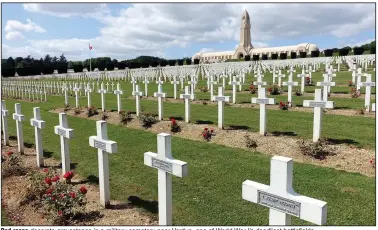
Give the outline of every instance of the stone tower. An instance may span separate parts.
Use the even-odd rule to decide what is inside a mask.
[[[250,18],[248,12],[245,10],[244,10],[241,21],[240,34],[240,41],[239,45],[236,50],[234,56],[234,58],[244,58],[245,55],[249,55],[249,51],[254,48],[253,47],[251,44],[251,40],[250,27],[251,29],[250,22]]]

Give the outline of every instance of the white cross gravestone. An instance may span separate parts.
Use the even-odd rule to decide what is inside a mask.
[[[145,85],[145,95],[147,98],[148,94],[148,84],[150,83],[146,77],[145,80],[143,82]]]
[[[194,79],[196,78],[192,76],[191,79],[192,80],[188,82],[191,86],[191,94],[194,96],[195,87],[197,83],[198,82]]]
[[[77,83],[75,83],[75,88],[74,86],[73,90],[75,93],[76,108],[79,108],[79,97],[78,93],[80,90]]]
[[[5,146],[9,146],[9,139],[8,128],[8,124],[7,117],[9,116],[9,112],[10,111],[6,110],[6,105],[4,100],[2,100],[1,107],[2,125],[3,134],[4,144]]]
[[[236,76],[234,74],[233,78],[233,81],[231,83],[233,92],[232,101],[233,99],[232,103],[235,104],[236,102],[236,87],[237,85],[241,85],[242,84],[238,81],[236,81]]]
[[[254,76],[257,77],[257,81],[252,83],[254,84],[252,85],[256,85],[258,86],[258,90],[262,89],[261,88],[261,86],[266,86],[267,84],[267,82],[263,82],[262,77],[264,77],[264,75],[260,74]]]
[[[171,151],[171,134],[161,133],[157,135],[157,146],[158,150],[157,153],[149,152],[144,153],[144,164],[150,167],[158,169],[158,194],[159,216],[159,225],[172,225],[172,175],[179,177],[184,177],[188,175],[188,168],[187,163],[182,161],[173,159]]]
[[[267,131],[266,130],[266,104],[275,104],[275,98],[266,98],[266,88],[261,88],[258,92],[258,98],[253,98],[251,99],[251,103],[256,104],[260,104],[260,134],[262,135],[266,135]]]
[[[69,144],[69,139],[73,139],[73,129],[68,128],[67,114],[65,113],[59,113],[59,125],[54,127],[54,133],[60,136],[61,152],[62,169],[62,173],[63,175],[68,172],[70,171],[70,165]]]
[[[109,92],[109,82],[107,82],[106,85],[106,92]]]
[[[87,95],[87,105],[89,109],[91,106],[91,95],[92,89],[90,87],[90,83],[87,83],[87,87],[85,88],[85,92]]]
[[[41,133],[41,129],[44,129],[45,127],[45,121],[41,120],[40,109],[39,107],[35,107],[33,108],[34,114],[34,118],[30,119],[31,125],[35,127],[35,137],[37,161],[37,165],[38,167],[42,167],[44,165],[43,158],[43,145]]]
[[[172,82],[171,80],[171,84],[173,84],[174,88],[174,99],[177,99],[177,85],[181,83],[175,79],[177,78],[175,76]]]
[[[109,166],[108,153],[117,153],[117,143],[108,139],[107,132],[107,125],[106,121],[96,121],[97,136],[89,136],[89,144],[90,146],[98,149],[98,157],[99,177],[100,199],[100,204],[106,208],[110,207],[110,199],[109,176]]]
[[[105,112],[105,95],[107,92],[104,88],[104,86],[102,82],[101,84],[101,88],[102,89],[98,90],[98,93],[102,94],[101,95],[102,111]]]
[[[372,82],[371,79],[371,74],[367,74],[366,77],[366,82],[362,82],[358,83],[363,87],[366,87],[365,92],[365,102],[364,104],[367,112],[371,111],[370,110],[370,105],[371,91],[371,87],[375,87],[375,82]]]
[[[22,154],[24,153],[24,146],[23,129],[22,122],[24,119],[24,115],[21,114],[21,105],[20,103],[16,103],[15,106],[15,113],[13,113],[13,118],[16,122],[17,137],[18,145],[18,152]]]
[[[315,100],[304,100],[303,102],[303,106],[306,107],[313,107],[314,109],[314,114],[313,135],[313,142],[317,142],[320,138],[321,134],[321,130],[322,114],[323,113],[322,108],[334,108],[334,102],[332,101],[326,101],[322,100],[321,89],[315,89]]]
[[[295,192],[292,185],[293,181],[293,160],[290,158],[279,156],[275,156],[271,158],[270,175],[270,186],[249,180],[244,181],[242,185],[242,197],[243,199],[269,208],[269,226],[286,226],[291,225],[291,215],[301,219],[318,225],[322,225],[326,224],[327,214],[327,203],[323,201],[301,195]]]
[[[324,101],[328,101],[328,93],[330,93],[330,86],[335,86],[335,82],[329,82],[329,78],[328,74],[323,74],[323,77],[324,81],[322,82],[317,82],[317,86],[323,86],[323,99]]]
[[[281,83],[282,79],[283,78],[286,76],[283,74],[281,74],[281,70],[280,70],[278,75],[276,75],[276,78],[278,78],[278,86],[281,87]]]
[[[308,75],[303,72],[305,72],[303,68],[302,70],[302,73],[297,75],[298,78],[301,78],[301,93],[303,96],[304,92],[305,79]]]
[[[163,105],[162,98],[165,98],[166,97],[166,93],[163,93],[162,90],[162,86],[160,83],[158,87],[158,92],[155,92],[153,96],[158,98],[158,118],[160,122],[163,118]]]
[[[121,109],[121,96],[123,93],[124,92],[120,89],[120,85],[121,84],[117,83],[117,90],[113,91],[115,92],[113,93],[117,95],[117,105],[118,113],[120,113]]]
[[[298,86],[298,82],[293,82],[292,76],[291,72],[288,77],[290,79],[286,82],[283,82],[284,87],[285,86],[288,86],[288,99],[289,105],[291,108],[292,104],[292,86]]]
[[[217,83],[217,81],[214,81],[214,78],[211,74],[209,82],[210,90],[210,100],[214,101],[213,100],[214,92],[214,85],[218,84]]]
[[[374,103],[372,103],[372,112],[375,112],[376,110],[376,104]]]
[[[213,100],[216,101],[218,101],[218,127],[219,129],[223,129],[224,117],[224,106],[225,102],[229,102],[229,96],[224,96],[223,93],[223,87],[218,87],[218,96],[214,96]]]
[[[358,72],[354,75],[357,77],[356,82],[357,80],[356,84],[356,88],[359,92],[361,85],[360,86],[361,81],[361,77],[365,75],[362,73],[362,68],[358,68]]]
[[[63,92],[64,90],[65,102],[65,106],[68,106],[68,89],[66,84],[65,83],[62,89]]]
[[[136,85],[135,87],[136,91],[132,92],[132,95],[135,96],[136,102],[136,116],[139,116],[140,110],[140,97],[143,96],[143,92],[140,92],[139,89],[139,85]]]
[[[189,123],[190,121],[190,99],[193,100],[194,100],[193,96],[189,93],[189,86],[185,86],[185,94],[180,94],[180,98],[185,100],[185,122]]]

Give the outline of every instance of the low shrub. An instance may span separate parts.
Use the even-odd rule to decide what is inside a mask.
[[[252,83],[249,87],[249,90],[251,94],[256,94],[258,91],[258,87],[255,87]]]
[[[349,80],[348,82],[348,86],[353,86],[353,84],[352,80]]]
[[[77,115],[81,113],[81,108],[79,107],[77,108],[75,108],[74,113]]]
[[[180,126],[179,126],[174,118],[170,118],[171,122],[170,126],[171,130],[171,132],[177,133],[175,132],[180,132],[181,130]]]
[[[361,94],[359,89],[358,91],[356,87],[354,87],[352,88],[351,89],[350,93],[352,98],[356,98],[360,97]]]
[[[19,153],[15,153],[11,151],[8,151],[6,154],[5,158],[3,158],[2,165],[2,176],[3,178],[13,176],[23,176],[27,174],[27,170],[23,167],[22,168],[21,162],[20,155]]]
[[[273,85],[272,87],[268,88],[268,93],[269,91],[270,95],[278,95],[282,94],[282,89],[277,85]]]
[[[131,111],[126,112],[122,110],[121,110],[119,114],[120,121],[122,124],[127,125],[127,123],[128,123],[133,119],[131,115],[132,115]]]
[[[246,143],[246,147],[250,149],[254,149],[254,151],[257,147],[257,142],[255,140],[251,139],[250,135],[246,134],[244,135]]]
[[[279,107],[281,110],[288,110],[289,106],[290,106],[290,102],[286,101],[288,102],[285,103],[281,101],[280,100]]]
[[[210,129],[210,131],[206,126],[202,132],[202,134],[203,138],[207,141],[210,141],[213,135],[214,136],[215,136],[214,129]]]
[[[303,140],[299,143],[299,147],[303,155],[309,156],[313,158],[322,160],[326,159],[326,157],[331,155],[335,155],[335,154],[327,145],[329,144],[324,140],[320,140],[317,142],[307,141]]]
[[[360,115],[364,115],[366,111],[366,107],[362,107],[358,109],[356,109],[356,114]]]
[[[141,113],[139,117],[139,119],[141,126],[145,128],[149,128],[153,126],[152,125],[158,122],[158,116],[157,114],[147,113]]]
[[[97,107],[91,106],[88,108],[87,109],[87,117],[91,117],[99,114],[96,108]]]
[[[305,86],[313,86],[314,84],[311,78],[310,77],[306,77],[305,80]]]
[[[102,120],[106,121],[109,117],[109,116],[106,111],[105,111],[101,113],[101,120]]]
[[[70,110],[70,105],[68,104],[64,106],[64,112],[66,112]]]
[[[299,87],[295,87],[297,88],[294,88],[295,95],[298,96],[302,96],[302,93],[300,88]]]

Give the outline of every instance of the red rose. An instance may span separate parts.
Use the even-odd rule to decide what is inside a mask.
[[[60,178],[57,174],[56,176],[52,178],[52,182],[56,182],[59,181]]]
[[[65,194],[60,194],[60,197],[63,198],[65,197]]]
[[[44,168],[43,171],[44,172],[48,173],[46,172],[48,172],[48,168]]]
[[[63,213],[60,209],[58,212],[59,217],[60,215],[61,217]]]
[[[45,178],[45,183],[49,185],[53,184],[52,183],[51,178]]]
[[[51,201],[56,201],[54,200],[56,199],[54,195],[51,199],[53,200]]]
[[[81,186],[80,188],[80,192],[84,194],[88,193],[87,192],[87,188],[86,190],[85,186]]]
[[[73,192],[70,192],[69,195],[70,197],[75,198],[76,196],[77,195]]]
[[[72,171],[68,171],[70,172],[65,173],[63,177],[68,180],[70,180],[74,175]]]
[[[203,129],[206,131],[209,129],[207,127]]]
[[[12,151],[8,151],[6,154],[9,156],[10,156],[14,153]]]
[[[207,138],[206,137],[206,133],[203,133],[203,137]]]
[[[52,194],[53,190],[54,189],[49,188],[46,192],[47,195]]]
[[[214,129],[211,129],[210,132],[213,133],[214,131]]]

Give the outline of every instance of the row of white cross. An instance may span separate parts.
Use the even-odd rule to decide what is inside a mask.
[[[269,221],[269,225],[291,225],[291,216],[295,216],[299,218],[320,225],[326,224],[327,210],[327,203],[320,200],[318,200],[295,193],[292,187],[293,175],[293,160],[289,158],[276,156],[271,159],[270,186],[262,184],[253,181],[247,180],[242,184],[242,198],[248,201],[256,203],[270,208]],[[172,155],[171,144],[171,134],[161,133],[157,135],[157,153],[149,152],[144,152],[144,164],[150,167],[158,169],[158,187],[159,225],[172,225],[172,175],[182,178],[188,175],[188,166],[187,162],[174,159]],[[117,143],[108,139],[107,130],[107,123],[104,121],[96,121],[97,135],[89,137],[89,145],[98,149],[99,184],[100,194],[100,203],[107,209],[110,205],[109,164],[108,153],[118,153],[118,147]],[[62,167],[62,175],[70,170],[69,144],[68,141],[73,138],[73,129],[68,127],[67,116],[65,113],[59,113],[59,125],[54,127],[55,134],[60,135]],[[37,106],[34,110],[34,118],[31,119],[31,125],[35,127],[35,137],[37,157],[37,167],[44,167],[41,129],[45,128],[45,121],[41,120],[40,110]],[[14,105],[16,110],[12,117],[17,121],[17,136],[19,152],[23,153],[23,139],[22,122],[25,116],[21,114],[21,105],[18,103]],[[3,123],[9,111],[7,112],[3,101],[2,108]],[[7,126],[3,126],[4,136],[8,136]],[[4,144],[9,145],[9,141]]]

